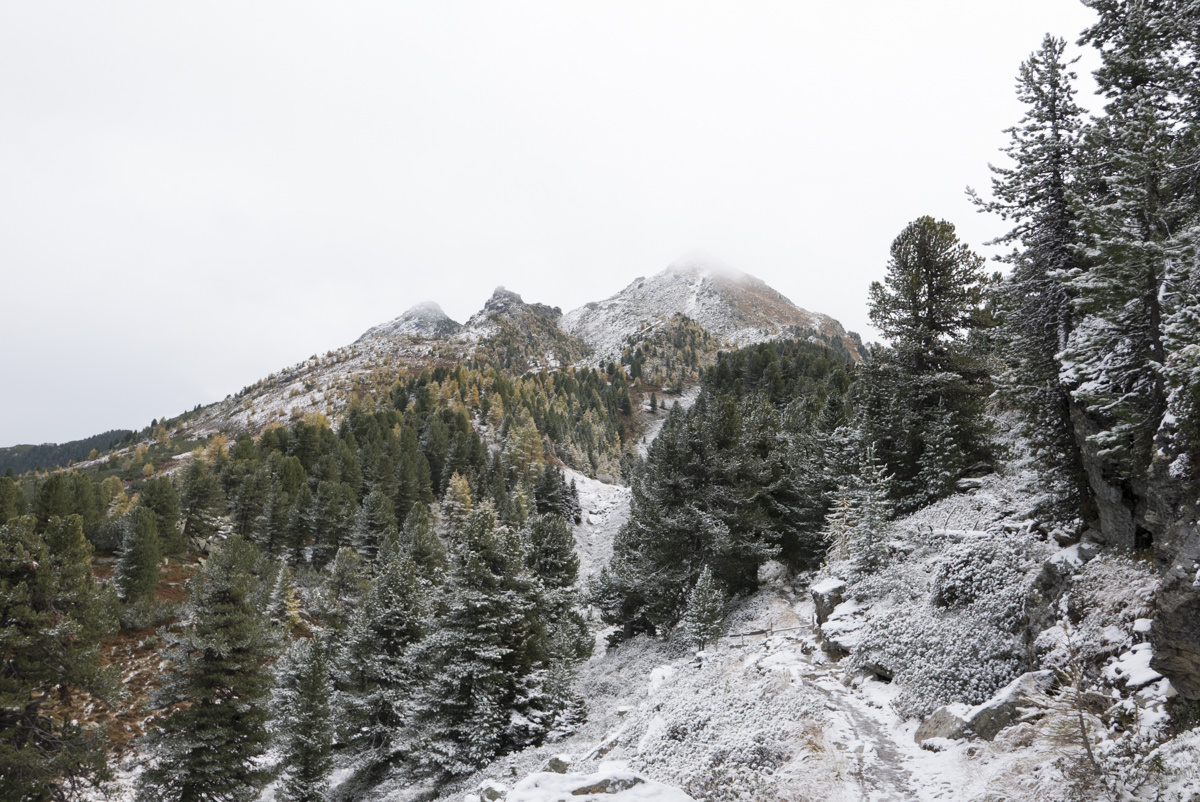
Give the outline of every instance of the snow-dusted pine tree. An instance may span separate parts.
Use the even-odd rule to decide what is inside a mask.
[[[187,702],[169,715],[150,736],[152,759],[139,781],[139,799],[148,802],[169,799],[199,802],[255,799],[268,774],[259,760],[268,743],[268,697],[272,678],[263,666],[277,645],[261,611],[254,574],[259,558],[253,545],[236,535],[224,540],[189,586],[181,630],[165,635],[172,664],[164,680],[160,703]]]
[[[1009,130],[1010,143],[1004,150],[1013,165],[992,168],[993,201],[974,198],[981,210],[996,213],[1015,226],[996,241],[1020,246],[1004,259],[1013,267],[1002,289],[1001,349],[1006,369],[996,380],[1001,396],[1013,402],[1024,415],[1024,434],[1038,451],[1038,465],[1060,499],[1061,513],[1075,514],[1085,491],[1085,479],[1071,419],[1070,387],[1060,381],[1058,356],[1074,326],[1072,305],[1063,279],[1082,262],[1078,248],[1081,236],[1072,200],[1077,188],[1082,111],[1075,102],[1074,75],[1064,57],[1066,42],[1047,35],[1039,49],[1023,62],[1018,73],[1017,96],[1026,109],[1021,121]]]
[[[324,802],[330,773],[333,767],[332,749],[334,734],[330,700],[333,691],[326,643],[322,637],[296,640],[274,667],[275,680],[272,729],[280,754],[281,786],[274,797],[282,802]]]
[[[702,570],[698,579],[688,596],[686,608],[681,622],[689,640],[699,649],[703,650],[707,644],[714,642],[723,633],[724,613],[724,596],[713,577],[711,570],[706,564]]]
[[[405,753],[412,701],[421,671],[414,656],[414,649],[426,632],[430,612],[427,584],[418,577],[415,564],[409,558],[393,556],[380,567],[361,604],[354,613],[337,655],[338,727],[343,737],[371,768],[383,767]]]

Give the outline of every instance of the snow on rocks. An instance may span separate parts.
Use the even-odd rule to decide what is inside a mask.
[[[600,765],[596,772],[588,774],[541,772],[529,776],[514,786],[503,798],[505,802],[692,802],[693,798],[678,789],[651,780],[629,768],[628,762],[612,761]],[[479,796],[468,795],[465,802],[482,802]]]

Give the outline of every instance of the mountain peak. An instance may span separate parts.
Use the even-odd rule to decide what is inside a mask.
[[[358,341],[380,336],[409,336],[427,338],[438,338],[452,335],[462,328],[460,324],[449,318],[437,303],[428,301],[414,306],[400,316],[386,323],[368,329]]]
[[[790,335],[797,330],[814,329],[829,337],[844,336],[845,332],[835,320],[800,308],[759,279],[707,257],[690,256],[676,261],[655,276],[637,279],[618,294],[567,313],[562,320],[563,329],[585,340],[602,360],[616,358],[633,337],[645,334],[677,315],[684,315],[694,321],[726,346],[739,346]]]
[[[538,303],[526,303],[519,294],[499,285],[480,311],[468,321],[467,328],[474,328],[492,318],[498,316],[510,317],[525,311],[546,319],[554,323],[562,316],[561,308]]]

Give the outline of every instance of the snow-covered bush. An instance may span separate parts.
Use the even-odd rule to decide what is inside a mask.
[[[903,716],[925,716],[944,704],[959,702],[973,705],[981,703],[1025,670],[1022,647],[1018,638],[994,625],[988,616],[973,608],[957,613],[938,610],[927,605],[913,608],[900,608],[872,617],[862,629],[859,644],[851,656],[851,668],[862,670],[887,670],[902,688],[894,704]]]
[[[969,538],[966,542],[951,545],[940,557],[933,575],[931,600],[934,606],[944,608],[963,608],[983,599],[992,601],[1001,597],[1007,602],[1016,595],[1018,603],[1022,576],[1028,567],[1012,539],[985,536]]]

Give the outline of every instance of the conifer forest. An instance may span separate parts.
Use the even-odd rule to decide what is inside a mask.
[[[686,267],[659,274],[659,310],[620,327],[533,303],[501,289],[465,328],[425,306],[346,347],[277,373],[212,406],[56,448],[0,452],[0,688],[0,800],[288,800],[653,800],[889,799],[1184,800],[1200,798],[1200,147],[1200,5],[1186,0],[1085,0],[1098,16],[1077,42],[1097,55],[1098,112],[1082,111],[1068,42],[1048,35],[1014,70],[1022,117],[1013,121],[990,185],[967,190],[979,212],[1005,221],[1003,264],[988,264],[948,221],[922,215],[897,231],[864,302],[883,341],[867,343],[755,284]],[[678,307],[679,292],[707,280],[732,323],[724,330]]]

